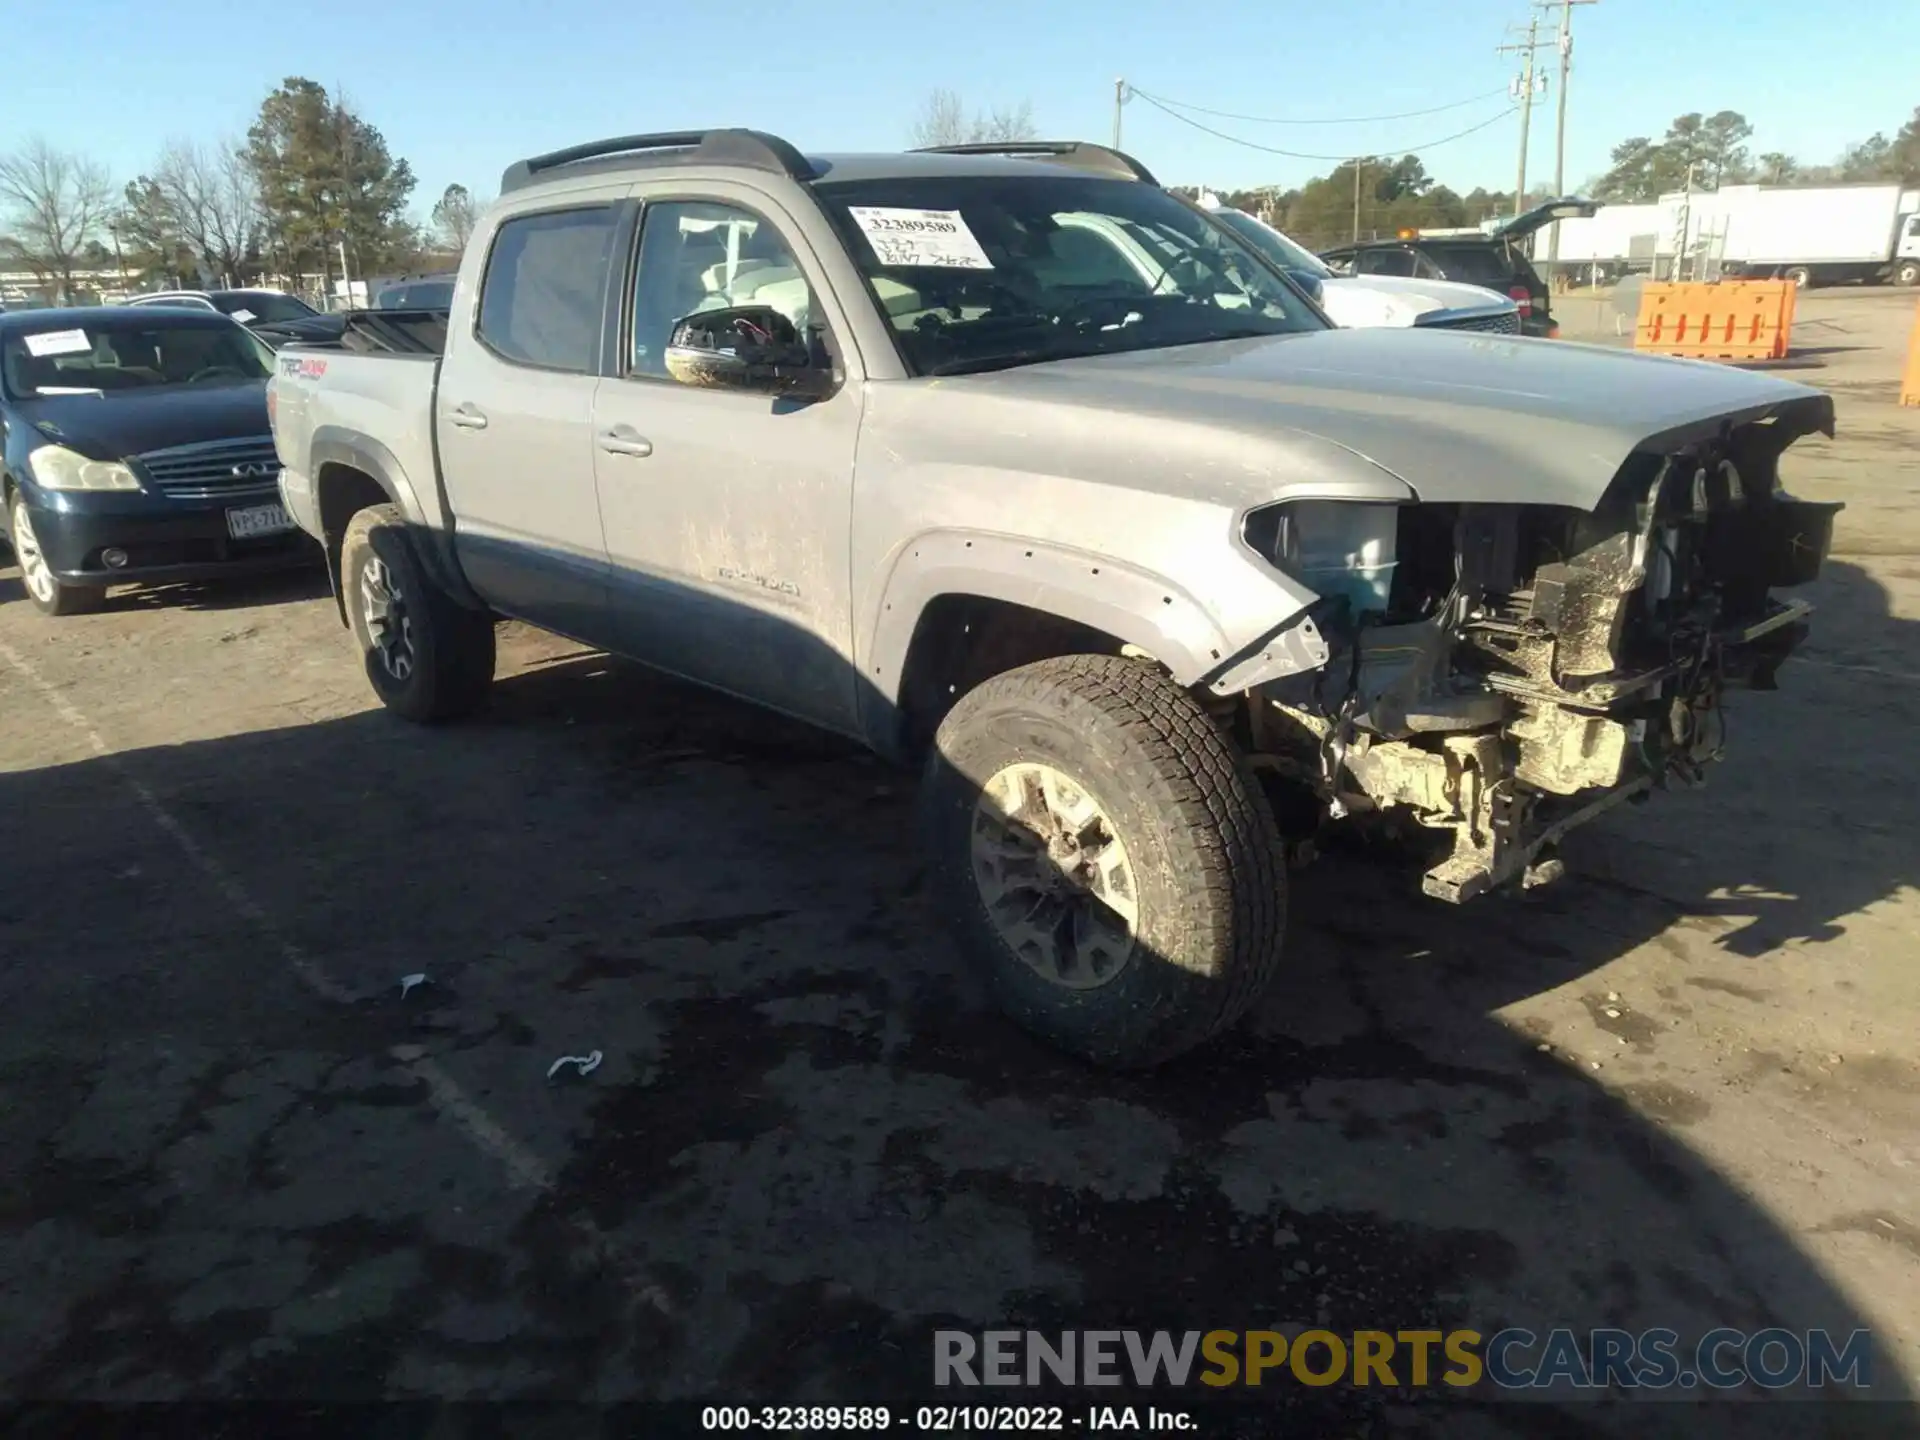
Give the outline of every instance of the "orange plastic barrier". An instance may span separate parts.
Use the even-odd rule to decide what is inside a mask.
[[[1914,327],[1911,333],[1905,369],[1898,402],[1904,406],[1920,406],[1920,309],[1917,308]]]
[[[1725,281],[1713,283],[1648,284],[1643,289],[1633,348],[1649,353],[1688,358],[1746,360],[1784,359],[1789,351],[1797,287],[1786,281]]]

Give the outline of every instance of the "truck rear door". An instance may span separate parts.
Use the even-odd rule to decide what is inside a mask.
[[[441,471],[457,521],[457,548],[462,567],[477,591],[500,611],[583,639],[594,639],[605,627],[607,560],[595,483],[591,422],[601,366],[602,326],[619,235],[630,212],[618,186],[608,193],[574,192],[540,209],[510,212],[474,241],[485,248],[484,268],[473,273],[480,300],[453,317],[435,405]]]

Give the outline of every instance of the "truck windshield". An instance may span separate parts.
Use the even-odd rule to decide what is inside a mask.
[[[962,374],[1072,357],[1325,329],[1306,301],[1233,235],[1152,185],[1063,174],[1058,176],[928,176],[824,183],[814,187],[890,323],[908,367],[917,375]]]
[[[139,319],[86,320],[60,325],[61,311],[48,312],[46,325],[31,332],[9,334],[0,348],[0,365],[9,395],[21,397],[84,393],[110,393],[166,386],[257,383],[269,377],[271,352],[241,326],[206,317],[205,324],[162,317],[158,307],[139,312]]]
[[[1283,234],[1251,215],[1235,209],[1222,209],[1212,213],[1217,220],[1228,226],[1245,241],[1282,269],[1310,274],[1322,279],[1333,278],[1333,271],[1319,258]]]

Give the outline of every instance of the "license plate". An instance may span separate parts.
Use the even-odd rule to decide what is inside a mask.
[[[229,533],[233,539],[242,540],[281,533],[294,528],[294,522],[285,508],[276,502],[227,510],[226,516]]]

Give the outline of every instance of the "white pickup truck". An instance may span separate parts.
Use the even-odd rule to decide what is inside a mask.
[[[1281,958],[1289,833],[1305,838],[1325,819],[1388,820],[1432,841],[1423,888],[1446,901],[1554,875],[1557,837],[1620,802],[1696,776],[1721,751],[1724,692],[1768,685],[1806,630],[1807,605],[1773,596],[1819,570],[1836,507],[1794,500],[1777,478],[1782,450],[1833,421],[1829,397],[1774,376],[1501,334],[1333,326],[1266,260],[1116,151],[1021,142],[1020,153],[804,154],[776,136],[733,130],[622,137],[520,162],[461,262],[449,317],[375,311],[333,345],[281,349],[270,394],[286,507],[327,548],[345,621],[381,700],[415,721],[451,720],[481,704],[494,675],[494,617],[514,616],[849,736],[922,770],[931,872],[946,924],[1016,1019],[1072,1051],[1109,1064],[1152,1064],[1200,1043],[1244,1014]]]

